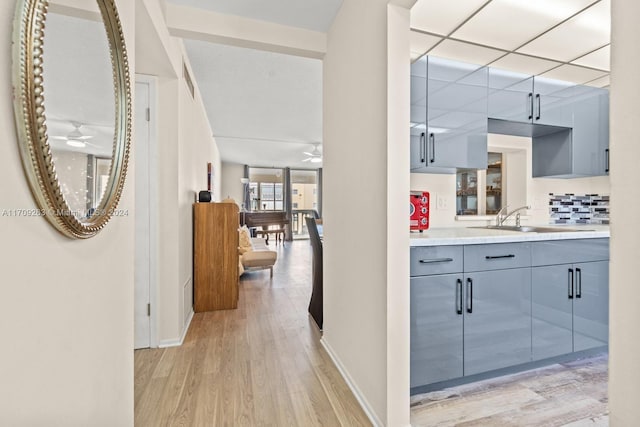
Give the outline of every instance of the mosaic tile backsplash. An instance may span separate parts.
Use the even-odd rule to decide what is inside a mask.
[[[581,195],[577,194],[559,194],[549,193],[549,202],[550,224],[609,224],[609,195],[585,194]]]

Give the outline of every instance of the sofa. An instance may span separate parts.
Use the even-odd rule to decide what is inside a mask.
[[[239,274],[241,275],[246,271],[266,269],[270,269],[270,277],[273,277],[273,267],[277,259],[277,252],[270,250],[266,244],[265,239],[261,238],[252,238],[247,227],[244,226],[239,229]]]

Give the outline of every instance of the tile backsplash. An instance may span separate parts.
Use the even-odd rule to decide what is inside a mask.
[[[609,224],[609,195],[587,194],[559,194],[549,193],[549,211],[551,224]]]

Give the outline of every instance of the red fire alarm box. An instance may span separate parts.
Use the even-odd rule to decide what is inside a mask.
[[[429,228],[429,203],[430,197],[429,192],[421,192],[421,193],[410,194],[410,230],[417,230],[421,232]]]

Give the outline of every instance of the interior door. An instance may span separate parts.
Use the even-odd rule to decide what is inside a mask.
[[[150,103],[150,83],[136,82],[135,111],[135,157],[136,162],[135,173],[135,228],[134,301],[134,323],[135,327],[134,340],[134,349],[149,348],[151,344],[150,300],[151,270],[150,219],[150,167],[149,163],[150,139],[150,124],[147,113]]]

